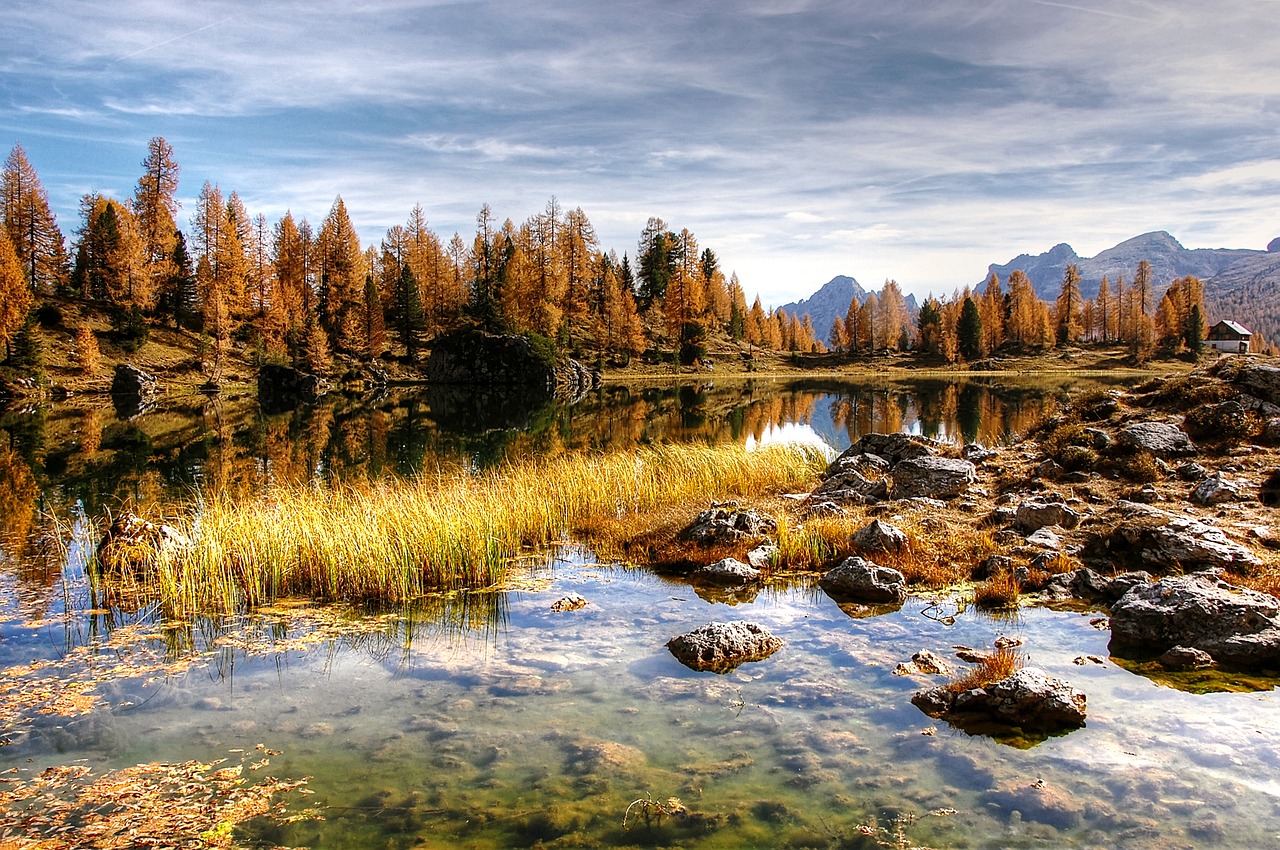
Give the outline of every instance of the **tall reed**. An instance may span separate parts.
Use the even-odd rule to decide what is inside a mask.
[[[192,545],[161,552],[154,566],[155,586],[167,609],[176,616],[259,605],[282,595],[303,595],[320,599],[405,601],[437,589],[489,586],[502,581],[509,563],[525,549],[549,544],[603,521],[682,504],[775,492],[812,484],[825,461],[816,452],[791,445],[748,451],[738,446],[667,445],[613,454],[575,454],[521,462],[480,473],[441,473],[409,482],[278,488],[248,502],[213,497],[180,524]]]

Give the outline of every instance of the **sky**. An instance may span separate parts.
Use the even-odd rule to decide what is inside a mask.
[[[63,231],[72,235],[84,193],[131,196],[151,137],[164,136],[181,167],[179,224],[186,228],[205,180],[240,194],[251,213],[322,220],[340,194],[366,246],[421,204],[432,227],[447,241],[456,230],[470,241],[481,204],[518,224],[556,198],[564,209],[583,208],[605,248],[631,254],[649,216],[689,230],[769,306],[805,297],[838,273],[875,288],[891,277],[908,293],[942,295],[985,278],[987,265],[1068,242],[1084,257],[1150,230],[1167,230],[1188,247],[1263,248],[1280,230],[1280,0],[873,0],[522,0],[518,2],[407,0],[55,0],[7,0],[0,60],[0,155],[19,142],[42,179]]]

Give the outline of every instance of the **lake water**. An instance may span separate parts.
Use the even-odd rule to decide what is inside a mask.
[[[596,564],[590,552],[568,546],[523,568],[513,591],[436,596],[407,611],[377,613],[283,605],[231,621],[165,625],[140,611],[97,609],[83,573],[84,541],[65,555],[40,544],[48,521],[21,513],[24,503],[61,519],[63,535],[126,497],[144,504],[192,498],[193,487],[250,493],[268,481],[406,474],[447,461],[483,465],[522,452],[617,448],[645,441],[823,439],[836,450],[867,430],[908,430],[994,444],[1024,429],[1051,404],[1058,386],[849,386],[763,384],[609,391],[574,408],[535,412],[523,426],[449,431],[425,401],[399,399],[371,408],[351,403],[266,419],[232,399],[188,417],[169,409],[121,423],[108,411],[10,413],[1,421],[10,448],[0,453],[5,533],[0,653],[6,708],[0,762],[30,776],[52,765],[80,764],[101,772],[140,763],[270,757],[258,775],[308,780],[313,796],[289,798],[292,811],[314,807],[324,820],[251,821],[236,834],[241,843],[331,848],[436,847],[1266,847],[1280,845],[1280,725],[1272,682],[1226,677],[1156,681],[1111,660],[1098,612],[1027,608],[1011,619],[981,615],[951,597],[912,597],[899,611],[854,619],[804,579],[728,604],[645,569]],[[961,669],[954,646],[989,647],[1000,636],[1019,638],[1029,662],[1069,681],[1089,696],[1087,727],[1040,741],[972,736],[925,716],[910,704],[911,693],[940,680],[894,674],[894,667],[927,648]],[[688,671],[664,647],[669,638],[709,622],[740,619],[761,623],[785,642],[777,654],[724,675]],[[41,714],[53,701],[23,703],[16,695],[43,680],[85,690],[90,706]],[[556,613],[552,604],[571,593],[587,598],[586,608]],[[91,453],[80,442],[97,427],[99,443]]]

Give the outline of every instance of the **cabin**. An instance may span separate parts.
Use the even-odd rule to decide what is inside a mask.
[[[1249,353],[1252,332],[1238,323],[1224,319],[1209,329],[1206,342],[1209,347],[1220,352],[1229,353]]]

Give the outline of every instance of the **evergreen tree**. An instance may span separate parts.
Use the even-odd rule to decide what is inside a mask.
[[[960,354],[967,359],[974,359],[981,356],[982,346],[982,322],[979,309],[970,296],[966,297],[963,302],[957,326],[957,337]]]
[[[1081,277],[1077,264],[1066,264],[1061,289],[1056,304],[1056,338],[1059,345],[1071,344],[1079,341],[1083,330],[1081,314],[1083,301],[1080,287]]]
[[[394,312],[396,329],[402,343],[406,348],[408,358],[411,362],[416,360],[417,354],[425,324],[420,290],[415,276],[411,267],[407,263],[401,267],[396,286]]]

